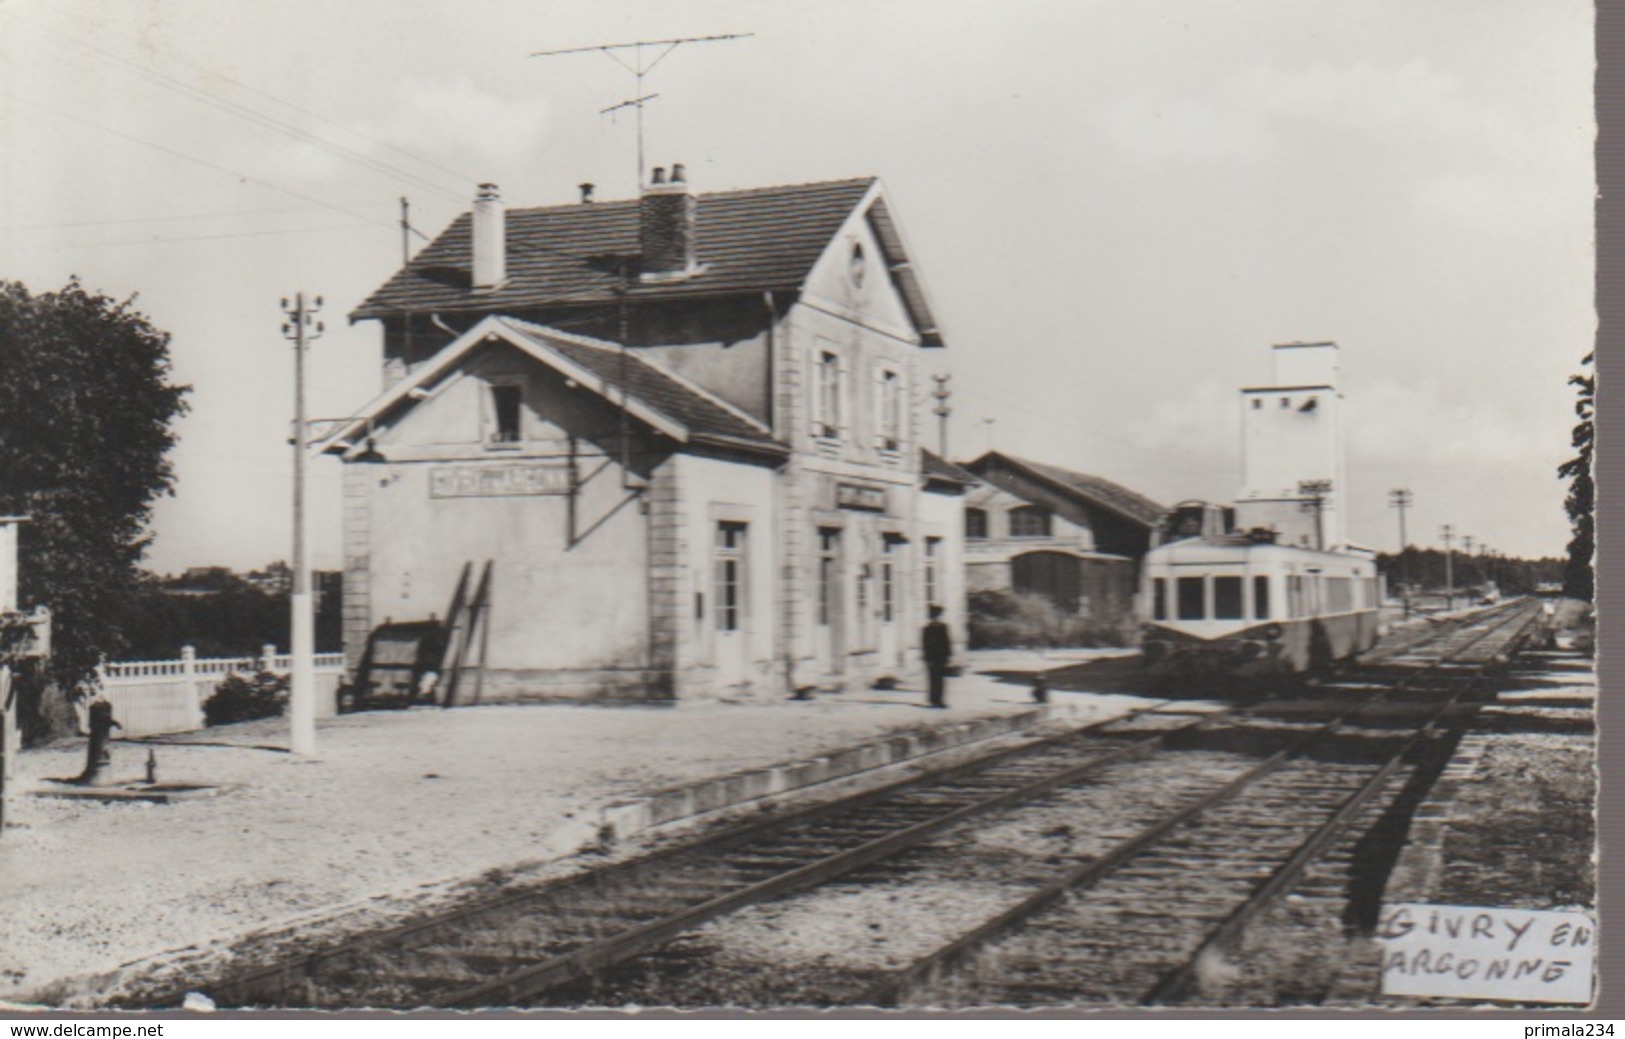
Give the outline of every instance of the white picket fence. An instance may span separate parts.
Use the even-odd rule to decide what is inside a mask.
[[[197,658],[191,647],[184,647],[178,660],[107,662],[98,669],[99,693],[113,705],[113,717],[121,724],[120,736],[143,736],[195,731],[204,728],[203,703],[229,674],[251,675],[262,670],[284,675],[292,669],[291,654],[278,654],[273,646],[266,646],[259,657]],[[343,677],[344,653],[315,654],[317,717],[332,717],[336,712],[337,692]]]

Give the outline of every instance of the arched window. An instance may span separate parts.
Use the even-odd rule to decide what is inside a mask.
[[[1034,506],[1020,506],[1009,511],[1010,534],[1011,538],[1041,538],[1050,537],[1052,533],[1051,515],[1047,510]]]
[[[988,519],[986,510],[976,508],[966,508],[965,513],[965,535],[967,539],[986,539],[988,535]]]

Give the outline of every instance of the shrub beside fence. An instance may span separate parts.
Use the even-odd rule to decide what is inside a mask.
[[[292,669],[292,654],[279,654],[268,645],[259,657],[197,658],[191,647],[184,647],[180,659],[107,663],[97,670],[101,695],[110,702],[122,736],[144,736],[196,731],[205,727],[203,704],[223,680],[232,673],[251,676],[262,670],[285,675]],[[332,717],[336,712],[337,691],[343,679],[344,657],[343,653],[315,654],[316,717]]]

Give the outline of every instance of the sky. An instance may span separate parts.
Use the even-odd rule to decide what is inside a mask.
[[[884,181],[948,343],[930,362],[953,377],[949,454],[964,461],[991,448],[1111,478],[1160,501],[1233,499],[1240,485],[1238,387],[1268,383],[1271,343],[1329,339],[1339,343],[1348,422],[1349,528],[1354,541],[1392,551],[1399,535],[1389,489],[1411,488],[1410,542],[1439,546],[1442,523],[1510,555],[1560,555],[1569,534],[1555,467],[1570,455],[1574,373],[1593,342],[1592,9],[1582,0],[822,0],[706,3],[550,0],[0,0],[0,277],[46,292],[77,274],[88,287],[126,297],[171,334],[175,378],[194,387],[176,451],[177,493],[156,505],[150,567],[163,572],[216,564],[248,569],[290,555],[292,358],[278,301],[300,290],[323,297],[326,332],[310,351],[312,415],[351,415],[380,390],[381,330],[345,316],[400,266],[399,198],[410,198],[412,224],[432,237],[469,206],[477,182],[498,182],[509,206],[574,203],[578,182],[595,181],[601,200],[636,193],[635,120],[599,111],[634,96],[635,78],[602,52],[532,58],[536,50],[744,32],[749,39],[678,46],[643,81],[647,164],[685,163],[699,192],[877,174]],[[341,563],[338,464],[322,459],[312,473],[314,564]]]

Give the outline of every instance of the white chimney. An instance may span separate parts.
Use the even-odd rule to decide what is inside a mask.
[[[472,287],[477,290],[491,290],[501,287],[506,279],[505,210],[496,184],[480,184],[473,207],[472,224]]]

